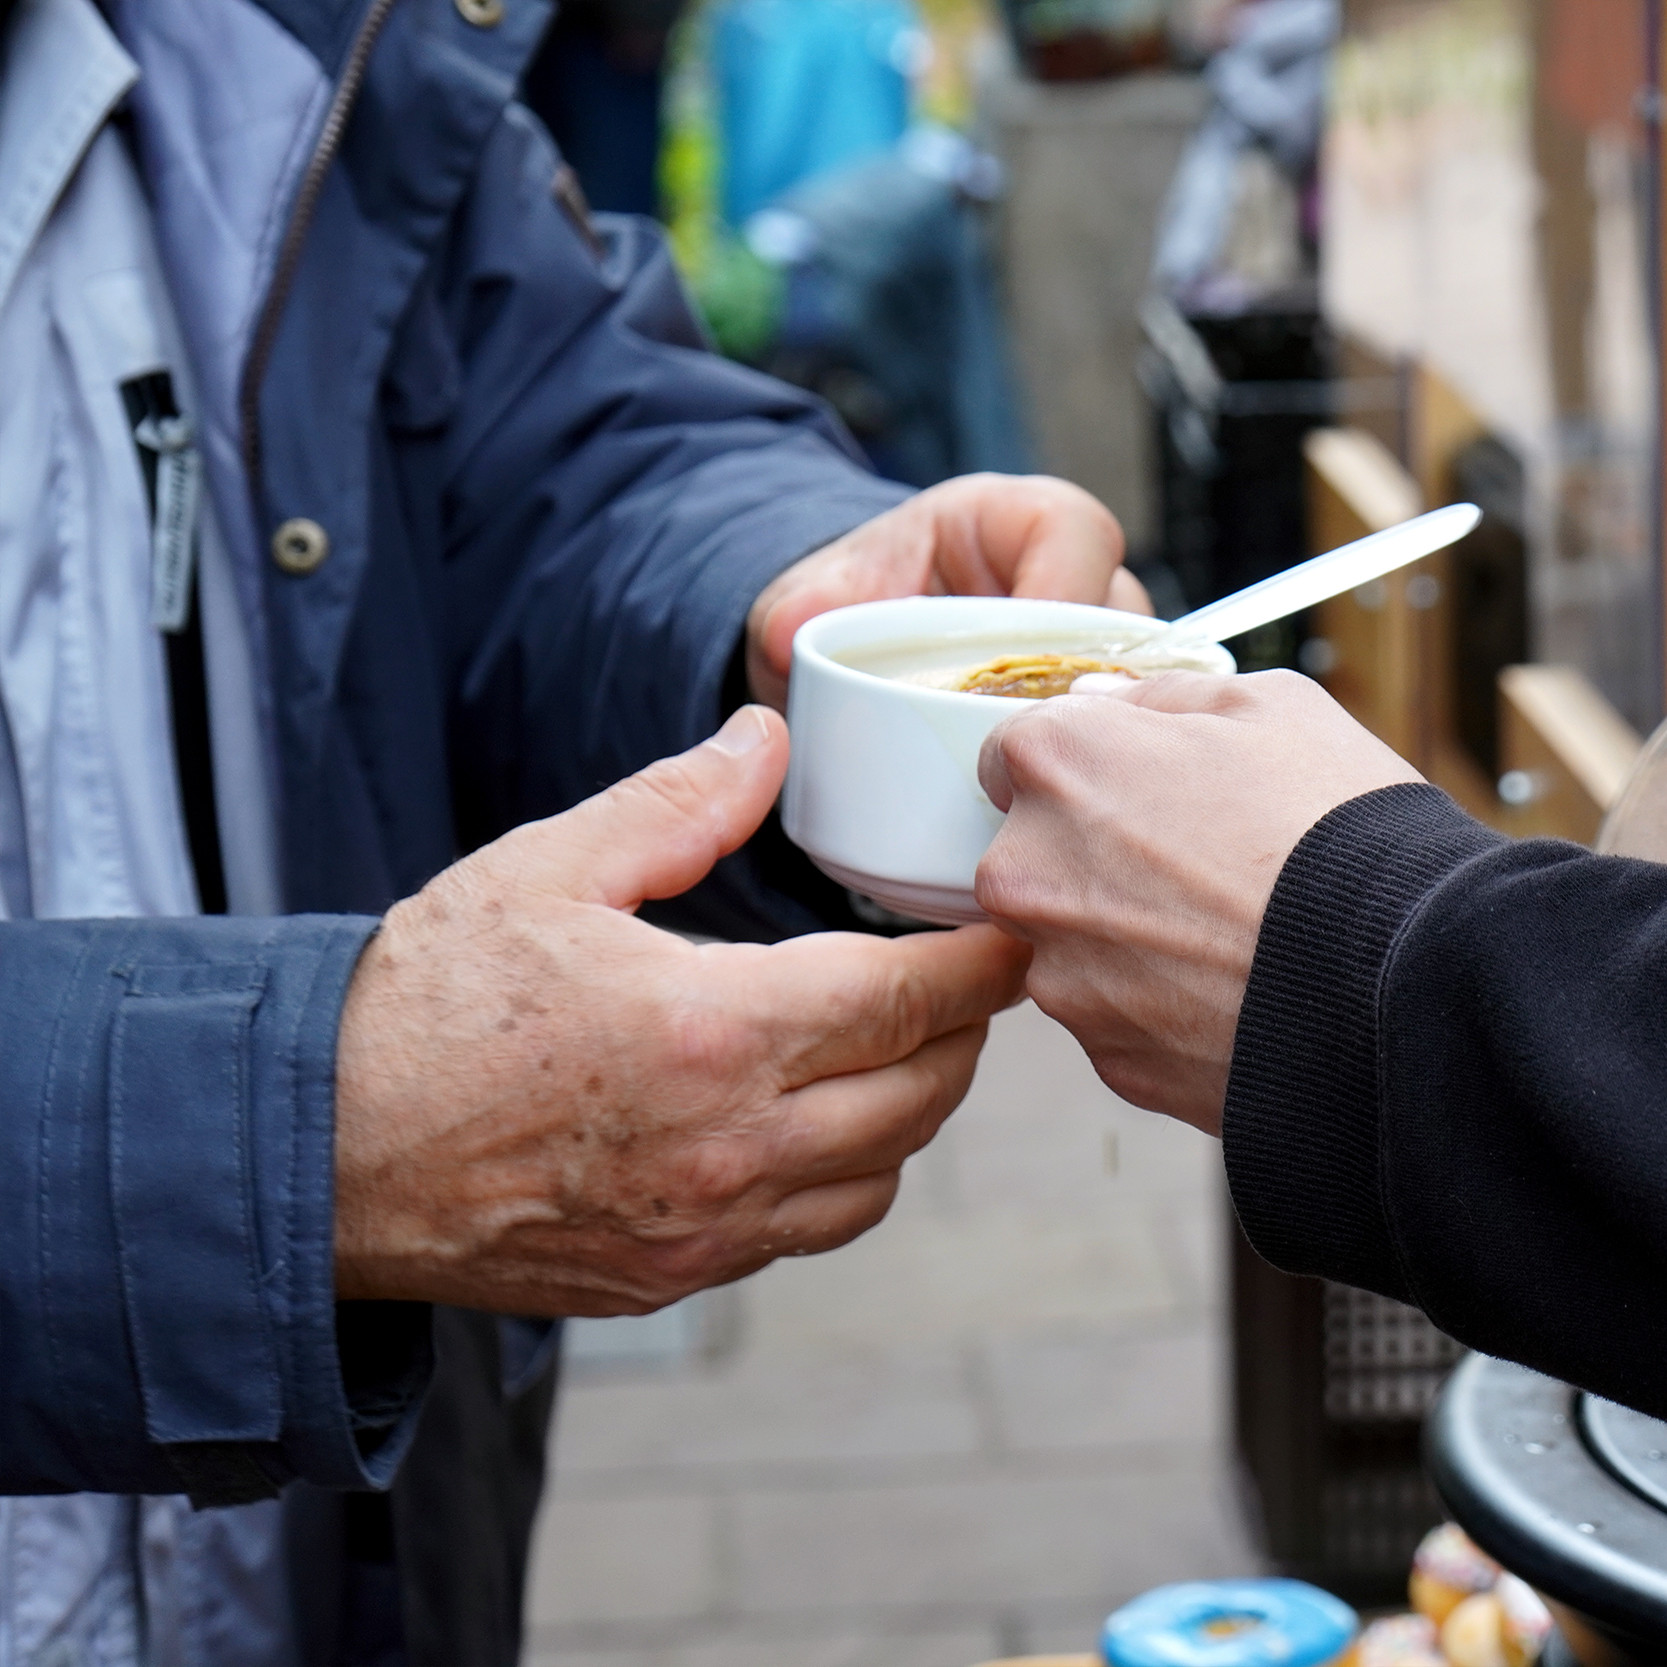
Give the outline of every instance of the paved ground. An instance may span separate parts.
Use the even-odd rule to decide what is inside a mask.
[[[1120,1600],[1161,1579],[1252,1570],[1222,1464],[1220,1164],[1213,1142],[1116,1103],[1060,1030],[1028,1007],[1000,1019],[971,1098],[939,1141],[912,1164],[894,1215],[857,1245],[828,1257],[776,1266],[713,1302],[638,1334],[638,1344],[672,1352],[671,1363],[581,1367],[561,1406],[553,1496],[540,1529],[530,1599],[530,1667],[962,1667],[1002,1653],[1090,1648],[1096,1620]]]

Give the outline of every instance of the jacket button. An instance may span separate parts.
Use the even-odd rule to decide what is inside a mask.
[[[318,523],[306,518],[292,518],[281,524],[274,533],[271,544],[271,553],[280,570],[292,575],[304,575],[312,573],[326,560],[330,547],[328,535]]]
[[[455,8],[464,21],[477,28],[492,28],[497,26],[505,16],[505,0],[454,0]]]

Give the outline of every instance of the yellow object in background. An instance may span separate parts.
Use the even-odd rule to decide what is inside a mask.
[[[957,129],[968,128],[975,114],[978,57],[998,39],[1001,25],[993,0],[917,0],[933,48],[917,92],[919,113],[924,119]]]

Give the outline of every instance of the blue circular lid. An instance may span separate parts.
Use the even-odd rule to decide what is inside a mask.
[[[1318,1667],[1344,1651],[1358,1629],[1358,1616],[1348,1605],[1314,1586],[1287,1578],[1177,1583],[1152,1590],[1108,1617],[1102,1633],[1102,1653],[1109,1667]]]

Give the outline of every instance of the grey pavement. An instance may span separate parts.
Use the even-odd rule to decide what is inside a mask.
[[[1061,1030],[1028,1006],[998,1019],[971,1096],[935,1144],[911,1163],[893,1215],[857,1244],[828,1256],[776,1265],[738,1286],[645,1322],[591,1322],[579,1330],[555,1438],[553,1487],[538,1532],[529,1596],[529,1667],[772,1667],[786,1655],[799,1667],[965,1667],[1000,1654],[1086,1650],[1105,1611],[1160,1580],[1254,1571],[1257,1562],[1236,1515],[1224,1457],[1220,1154],[1212,1141],[1118,1103]]]

